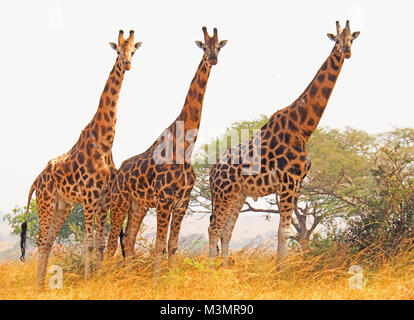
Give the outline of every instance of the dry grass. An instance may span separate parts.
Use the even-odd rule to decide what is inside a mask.
[[[36,258],[34,257],[24,264],[16,261],[0,264],[0,299],[176,299],[355,299],[414,299],[414,253],[401,253],[391,261],[387,261],[377,265],[365,263],[357,256],[350,257],[338,251],[335,255],[326,254],[315,257],[298,253],[290,256],[284,269],[277,271],[275,267],[274,256],[270,250],[261,248],[252,250],[242,250],[233,254],[235,265],[225,268],[220,266],[220,261],[209,260],[205,255],[192,256],[185,252],[178,254],[175,267],[171,269],[164,267],[159,280],[155,284],[152,274],[152,255],[141,254],[129,265],[125,266],[119,256],[96,272],[88,282],[82,281],[82,257],[73,252],[57,254],[51,258],[50,265],[55,264],[63,267],[63,290],[41,289],[35,289]],[[364,285],[362,289],[350,289],[349,280],[352,275],[348,274],[349,266],[359,264],[363,270]]]

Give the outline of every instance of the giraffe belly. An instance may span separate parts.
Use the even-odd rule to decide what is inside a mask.
[[[151,188],[144,189],[139,188],[134,190],[133,191],[132,189],[130,193],[134,201],[140,205],[141,206],[148,208],[155,208],[157,203],[156,198],[154,195],[153,189]]]
[[[57,192],[58,197],[68,204],[68,205],[72,205],[71,206],[76,203],[80,203],[82,199],[71,196],[68,197],[68,196],[58,189]]]
[[[253,176],[243,176],[242,181],[243,179],[242,189],[244,194],[251,197],[256,198],[266,196],[278,192],[280,187],[279,182],[275,173],[267,173],[265,174],[260,174]]]
[[[72,174],[64,176],[58,176],[54,175],[54,177],[56,188],[56,192],[59,197],[63,200],[69,204],[79,203],[82,202],[82,196],[81,187],[75,179],[74,179]]]
[[[255,198],[263,197],[268,195],[277,193],[278,192],[278,188],[275,186],[259,187],[255,186],[251,187],[249,186],[247,186],[243,188],[243,192],[245,195],[250,197]]]

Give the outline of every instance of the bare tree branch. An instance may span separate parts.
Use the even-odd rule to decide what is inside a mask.
[[[248,201],[244,201],[246,202],[243,204],[247,205],[247,207],[246,209],[242,209],[241,212],[258,212],[267,213],[280,214],[280,210],[272,209],[266,209],[256,208],[251,205]]]

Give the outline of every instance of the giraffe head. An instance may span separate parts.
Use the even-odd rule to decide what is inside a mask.
[[[122,67],[126,70],[130,70],[132,57],[135,52],[142,44],[142,42],[138,42],[134,44],[134,30],[130,30],[129,36],[126,40],[123,36],[124,32],[120,29],[118,39],[118,44],[110,42],[110,46],[117,52],[118,56],[118,60]]]
[[[207,28],[205,26],[202,28],[204,35],[204,43],[201,41],[196,41],[197,46],[204,50],[204,59],[211,65],[216,65],[218,61],[218,54],[221,48],[224,47],[227,42],[227,40],[218,41],[217,29],[215,27],[214,30],[214,34],[211,38],[207,32]]]
[[[336,42],[335,47],[334,49],[338,51],[340,54],[344,55],[347,59],[351,57],[351,47],[354,39],[355,39],[359,36],[360,32],[359,31],[351,33],[349,20],[346,21],[346,26],[342,31],[339,21],[336,21],[337,35],[336,35],[329,33],[327,34],[328,38]]]

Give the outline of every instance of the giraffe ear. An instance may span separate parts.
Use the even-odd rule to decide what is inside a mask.
[[[359,36],[360,32],[359,31],[352,33],[353,40],[354,39],[355,39]]]
[[[223,40],[219,42],[220,49],[221,48],[222,48],[226,45],[227,41],[228,40]]]
[[[135,49],[137,49],[141,47],[142,43],[143,42],[138,42],[134,44]]]
[[[336,41],[336,36],[330,33],[327,34],[327,35],[330,40],[335,41]]]
[[[202,49],[203,49],[203,42],[201,41],[195,41],[196,45]]]
[[[116,50],[117,48],[117,44],[116,44],[112,42],[110,42],[109,45],[110,45],[112,49]]]

